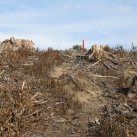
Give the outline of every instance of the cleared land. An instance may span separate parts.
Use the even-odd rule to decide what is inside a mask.
[[[113,61],[107,58],[102,58],[98,61],[89,61],[86,59],[82,59],[76,58],[75,51],[71,50],[65,51],[57,51],[50,49],[48,51],[30,50],[26,49],[10,50],[0,54],[0,129],[0,136],[7,137],[13,137],[17,136],[22,137],[137,137],[137,92],[136,86],[137,64],[137,52],[135,51],[128,52],[118,48],[116,49],[107,49],[117,59],[117,63],[111,62]],[[130,91],[133,81],[135,79],[132,91]]]

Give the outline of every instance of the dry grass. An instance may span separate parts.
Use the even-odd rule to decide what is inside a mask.
[[[62,81],[64,77],[60,80],[50,76],[51,71],[54,67],[62,64],[63,60],[60,52],[50,49],[46,51],[41,51],[37,50],[31,51],[26,50],[12,51],[0,55],[0,72],[1,70],[0,77],[0,136],[7,137],[27,137],[38,136],[43,137],[47,136],[52,137],[71,137],[69,136],[82,137],[88,136],[95,137],[131,137],[128,135],[132,130],[128,127],[123,126],[129,124],[126,118],[118,115],[112,118],[108,116],[99,119],[100,124],[92,123],[93,124],[85,122],[91,114],[86,114],[82,118],[82,106],[80,102],[73,99],[73,96],[69,94],[64,90]],[[102,66],[98,67],[98,66],[90,70],[93,72],[95,71],[95,73],[107,76],[118,76],[121,78],[113,84],[118,87],[125,83],[125,81],[123,74],[123,70],[108,70]],[[125,56],[131,59],[134,58],[135,62],[135,53],[128,52],[118,49],[113,50],[106,46],[107,51],[112,51],[121,58]],[[99,81],[102,85],[105,83]],[[120,67],[124,69],[124,66],[120,66]],[[107,88],[107,81],[105,85]]]
[[[7,52],[7,54],[1,56],[0,60],[3,68],[4,72],[1,77],[1,80],[5,80],[5,82],[1,81],[0,94],[1,103],[0,104],[0,132],[1,136],[5,136],[10,137],[20,136],[27,132],[30,133],[39,132],[43,133],[47,135],[53,136],[54,132],[53,130],[54,126],[57,126],[58,135],[66,134],[70,132],[65,130],[66,126],[63,128],[62,126],[64,122],[63,121],[67,122],[66,118],[67,112],[70,109],[76,113],[81,111],[81,106],[78,101],[73,101],[72,97],[67,95],[60,84],[55,79],[50,76],[50,72],[53,68],[53,67],[62,63],[62,60],[58,51],[55,51],[51,49],[47,51],[38,51],[28,52],[26,49],[25,51]],[[59,121],[59,123],[56,122]]]
[[[97,137],[128,137],[128,135],[126,131],[126,127],[124,127],[119,123],[115,120],[113,119],[106,118],[102,118],[100,122],[100,125],[98,126],[97,127],[95,130],[94,136]]]

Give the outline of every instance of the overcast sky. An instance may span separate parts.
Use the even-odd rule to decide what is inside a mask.
[[[36,46],[42,49],[46,49],[50,47],[57,49],[67,49],[71,47],[76,44],[80,44],[83,39],[85,40],[85,45],[88,49],[92,44],[108,44],[111,46],[115,46],[118,44],[120,44],[127,48],[131,47],[131,44],[133,41],[136,46],[137,44],[137,0],[0,0],[0,41],[12,37],[31,39],[33,40]]]

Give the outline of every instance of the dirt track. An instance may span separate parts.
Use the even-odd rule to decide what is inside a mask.
[[[67,93],[72,95],[74,100],[78,100],[82,105],[83,112],[90,113],[92,114],[93,118],[98,117],[96,116],[100,115],[100,111],[103,106],[107,104],[106,98],[105,100],[102,95],[103,93],[99,86],[94,83],[92,73],[87,73],[83,70],[81,68],[80,64],[77,64],[77,65],[73,62],[71,63],[63,63],[62,65],[55,67],[53,71],[51,72],[51,76],[60,80],[61,83],[65,83],[64,85],[64,89]],[[69,76],[69,81],[68,79]],[[62,77],[64,78],[61,78]]]

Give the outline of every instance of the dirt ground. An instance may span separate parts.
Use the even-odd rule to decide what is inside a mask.
[[[130,52],[119,49],[111,49],[111,53],[116,57],[118,63],[116,63],[109,59],[104,58],[99,61],[89,61],[83,58],[77,58],[75,52],[71,50],[65,51],[57,51],[50,49],[46,51],[33,50],[29,51],[25,49],[21,50],[20,49],[16,51],[11,51],[0,55],[0,100],[1,98],[0,107],[0,135],[4,137],[79,137],[137,137],[137,99],[136,83],[137,65],[137,59],[136,61],[137,53],[134,51]],[[132,83],[134,86],[131,88]]]
[[[103,92],[99,86],[94,83],[92,74],[88,73],[88,76],[87,73],[86,74],[85,70],[82,70],[80,64],[70,63],[63,63],[62,65],[55,67],[51,73],[51,76],[55,78],[60,79],[62,76],[63,78],[64,79],[59,81],[63,83],[65,82],[64,87],[64,89],[67,93],[72,95],[74,100],[78,100],[82,105],[82,109],[84,113],[90,112],[88,113],[92,112],[93,118],[98,117],[96,116],[100,115],[100,109],[107,104],[107,100],[102,97]],[[65,76],[70,77],[70,81],[67,81],[65,78]]]

